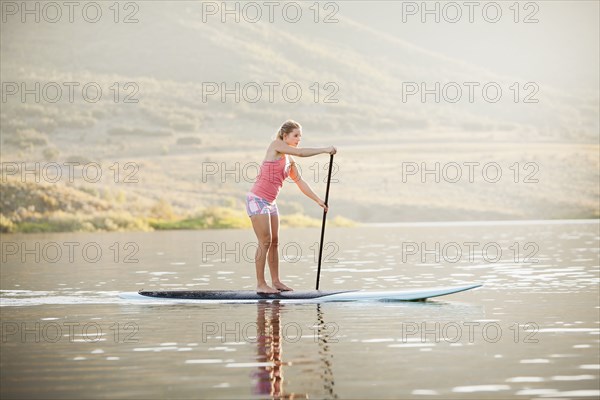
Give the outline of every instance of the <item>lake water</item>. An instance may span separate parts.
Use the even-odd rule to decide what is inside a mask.
[[[2,348],[0,360],[2,398],[456,398],[597,398],[600,394],[599,222],[595,221],[539,221],[512,223],[396,224],[327,229],[320,289],[393,290],[483,282],[482,288],[421,302],[356,302],[309,304],[158,304],[119,299],[118,293],[143,289],[254,289],[253,234],[250,230],[188,231],[133,233],[2,235],[1,291]],[[314,289],[319,229],[281,229],[280,238],[281,269],[284,282],[297,289]]]

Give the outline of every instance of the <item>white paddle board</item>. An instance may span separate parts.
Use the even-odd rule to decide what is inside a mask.
[[[470,284],[461,286],[428,288],[397,291],[368,291],[358,290],[336,291],[290,291],[273,294],[258,294],[254,291],[203,290],[187,291],[160,291],[142,290],[138,292],[128,292],[120,293],[119,297],[129,300],[140,300],[170,303],[176,302],[191,303],[239,303],[266,302],[275,301],[289,303],[311,303],[353,301],[419,301],[460,292],[480,287],[483,284]]]

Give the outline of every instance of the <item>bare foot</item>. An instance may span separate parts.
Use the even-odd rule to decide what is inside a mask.
[[[257,290],[256,290],[258,294],[276,294],[280,292],[276,289],[271,288],[271,287],[266,284],[261,284],[263,285],[257,285]]]
[[[273,286],[280,291],[293,291],[293,289],[280,282],[276,282],[278,283],[273,283]]]

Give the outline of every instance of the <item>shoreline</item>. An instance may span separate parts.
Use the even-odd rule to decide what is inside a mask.
[[[577,224],[600,224],[600,218],[583,218],[581,219],[559,219],[537,220],[489,220],[467,221],[433,221],[411,222],[396,222],[374,223],[362,223],[358,222],[356,226],[365,227],[422,227],[445,226],[476,226],[517,225],[554,225]]]

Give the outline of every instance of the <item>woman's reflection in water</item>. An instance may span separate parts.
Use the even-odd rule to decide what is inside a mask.
[[[283,384],[283,366],[292,364],[282,361],[282,344],[285,339],[282,335],[282,328],[280,320],[282,304],[275,301],[271,303],[264,302],[257,304],[257,361],[264,364],[253,374],[256,381],[254,389],[254,394],[271,396],[272,398],[281,399],[309,398],[308,394],[284,393]],[[334,390],[334,384],[332,368],[332,355],[329,350],[329,335],[320,304],[317,304],[317,323],[315,335],[318,339],[319,347],[318,351],[320,364],[316,366],[323,384],[323,388],[325,392],[325,398],[339,398]]]
[[[281,359],[282,351],[282,341],[280,325],[280,310],[281,304],[276,301],[272,303],[258,303],[257,308],[257,350],[258,352],[257,361],[266,365],[260,366],[254,374],[256,382],[254,394],[265,395],[269,395],[274,398],[295,398],[294,394],[283,394],[283,384],[282,363]]]

